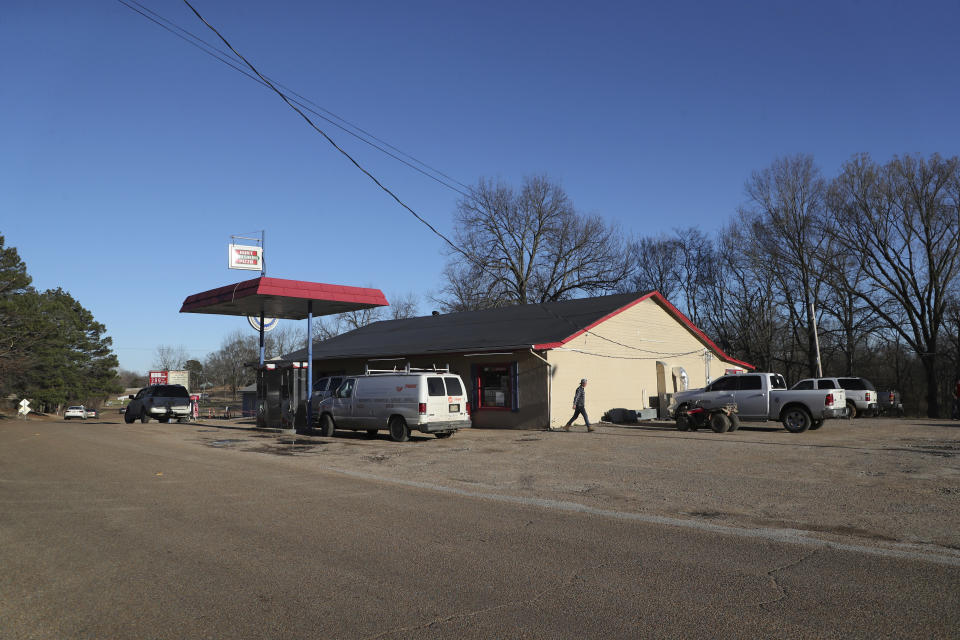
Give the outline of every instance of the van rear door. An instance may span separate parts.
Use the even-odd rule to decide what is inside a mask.
[[[446,388],[442,377],[438,376],[427,376],[427,408],[426,415],[428,418],[445,419],[448,412]]]
[[[467,400],[461,380],[457,377],[444,377],[447,395],[448,409],[448,416],[452,419],[467,419],[468,417],[466,404]]]

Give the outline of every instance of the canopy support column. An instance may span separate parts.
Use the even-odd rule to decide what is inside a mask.
[[[265,356],[265,331],[264,327],[265,321],[265,313],[262,305],[260,309],[259,326],[259,367],[262,368],[264,364]]]
[[[313,369],[313,351],[312,330],[313,308],[313,301],[308,299],[307,304],[307,370],[307,378],[306,411],[307,423],[306,428],[308,433],[313,426],[312,405]]]

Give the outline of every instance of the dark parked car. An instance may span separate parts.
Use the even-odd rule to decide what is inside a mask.
[[[161,384],[146,387],[140,390],[135,396],[131,395],[124,417],[126,423],[131,423],[138,419],[143,423],[147,423],[151,417],[165,423],[172,419],[183,420],[189,419],[191,412],[191,399],[185,387],[181,385],[167,385]]]
[[[893,390],[878,392],[878,411],[879,415],[901,417],[904,415],[903,405],[901,401],[900,392]]]

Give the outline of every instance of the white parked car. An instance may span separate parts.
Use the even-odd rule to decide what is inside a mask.
[[[863,378],[862,377],[830,377],[805,379],[798,382],[791,388],[795,390],[826,389],[843,388],[846,394],[847,417],[853,418],[860,414],[865,416],[876,415],[878,411],[878,395],[873,384]]]
[[[80,405],[78,406],[69,406],[64,413],[64,420],[76,419],[87,420],[88,414],[84,406]]]
[[[318,404],[316,420],[321,435],[329,437],[337,429],[366,431],[370,436],[382,429],[387,429],[393,441],[402,442],[408,440],[411,430],[435,435],[439,438],[449,437],[459,429],[471,427],[468,399],[461,377],[444,369],[419,370],[410,368],[400,371],[368,371],[364,375],[346,376],[333,394]]]

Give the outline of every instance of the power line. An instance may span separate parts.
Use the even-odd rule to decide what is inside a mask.
[[[698,354],[702,353],[702,349],[685,353],[671,354],[662,354],[658,356],[648,357],[639,357],[621,356],[597,353],[575,348],[562,347],[558,347],[554,350],[563,351],[568,351],[580,353],[586,355],[611,359],[626,360],[657,360],[663,357],[679,357]]]
[[[333,140],[330,136],[312,121],[300,107],[391,156],[466,197],[470,195],[415,167],[297,101],[290,98],[271,80],[259,72],[255,66],[234,48],[224,36],[200,14],[188,0],[182,0],[199,20],[219,38],[237,58],[245,64],[256,77],[239,67],[234,60],[226,53],[148,9],[135,0],[119,0],[117,1],[214,57],[273,91],[292,109],[356,167],[399,204],[458,253],[485,272],[489,269],[488,265],[469,254],[455,244],[402,200]],[[621,343],[585,329],[584,333],[626,348],[648,353],[657,353],[653,351]],[[144,10],[168,22],[181,32],[189,34],[195,41],[203,43],[207,48],[202,47],[144,12]],[[573,323],[541,304],[541,308],[551,315],[572,325]],[[365,131],[334,114],[324,109],[328,113],[361,131]],[[449,179],[454,180],[422,163],[421,164]],[[403,154],[419,163],[420,161],[405,153]],[[397,148],[388,145],[399,152],[404,153]],[[215,56],[210,49],[220,54]],[[469,189],[465,184],[454,181]],[[135,8],[132,3],[143,9]],[[687,354],[669,354],[674,356]],[[653,358],[634,358],[638,359],[655,359]]]
[[[340,146],[325,132],[319,127],[281,91],[258,71],[254,66],[227,41],[225,37],[198,12],[188,0],[182,0],[204,24],[219,37],[222,42],[255,74],[265,83],[292,109],[299,115],[315,130],[319,133],[338,151],[343,155],[358,169],[366,175],[381,189],[389,195],[399,204],[450,246],[455,251],[463,255],[469,260],[474,261],[474,258],[456,245],[448,238],[402,200],[392,191],[384,185],[372,174]]]
[[[338,115],[288,87],[265,76],[261,78],[245,69],[227,52],[222,50],[172,21],[134,0],[116,0],[121,4],[196,48],[266,88],[272,89],[271,84],[282,89],[295,104],[355,138],[447,188],[467,198],[471,197],[471,187],[409,154],[344,118]],[[341,124],[335,120],[345,123],[355,131]],[[370,140],[375,140],[379,145]]]

